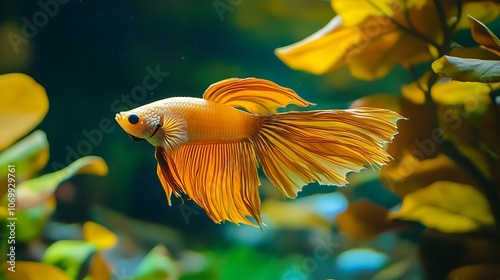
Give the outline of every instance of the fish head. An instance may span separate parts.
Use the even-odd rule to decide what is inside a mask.
[[[138,141],[148,139],[154,136],[161,126],[160,123],[160,116],[154,110],[150,110],[146,107],[142,107],[136,108],[128,111],[124,111],[116,114],[115,119],[122,128],[134,141]]]

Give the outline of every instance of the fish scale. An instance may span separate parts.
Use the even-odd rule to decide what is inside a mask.
[[[186,121],[189,142],[209,142],[232,141],[239,141],[247,139],[257,132],[260,127],[261,120],[256,116],[234,108],[198,98],[180,97],[167,99],[163,106]]]

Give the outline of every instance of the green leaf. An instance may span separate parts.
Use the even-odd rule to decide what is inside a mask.
[[[471,32],[474,40],[479,44],[483,46],[490,51],[500,56],[500,41],[491,30],[478,20],[471,16],[468,16],[471,26]]]
[[[16,170],[15,174],[17,178],[17,181],[29,178],[34,174],[42,169],[46,165],[49,156],[48,143],[45,133],[41,130],[37,130],[4,151],[0,155],[0,166],[6,166],[12,164],[16,165]],[[7,177],[7,168],[0,169],[0,178],[4,178]]]
[[[139,266],[135,274],[134,280],[148,280],[167,279],[171,278],[176,279],[174,275],[177,275],[177,269],[173,260],[169,256],[168,250],[162,245],[158,245],[152,249],[144,259]]]
[[[44,263],[50,264],[60,268],[66,272],[72,279],[82,279],[87,275],[93,254],[96,252],[96,247],[89,242],[77,240],[60,240],[50,245],[45,252],[43,259]]]
[[[494,220],[489,207],[488,203],[483,194],[473,187],[469,185],[446,181],[438,181],[424,188],[415,191],[405,196],[400,212],[390,214],[390,218],[397,218],[406,220],[417,221],[428,227],[437,229],[443,232],[450,233],[469,232],[484,226],[490,226],[494,225]]]
[[[433,70],[440,76],[463,82],[472,82],[491,83],[500,82],[500,61],[498,61],[460,58],[445,55],[432,63]]]
[[[23,211],[17,211],[16,214],[17,219],[16,226],[16,240],[20,242],[27,242],[35,239],[40,236],[50,215],[54,212],[55,208],[55,199],[48,199],[43,203],[36,206]]]
[[[107,174],[108,170],[106,163],[102,158],[94,156],[88,156],[79,159],[65,168],[55,172],[44,175],[40,177],[22,182],[17,185],[17,210],[23,210],[33,207],[42,203],[51,196],[59,184],[77,174],[81,174],[83,173],[103,176]],[[6,194],[3,199],[3,205],[6,205],[7,199]]]
[[[48,99],[44,88],[29,76],[19,73],[12,73],[8,74],[0,75],[0,131],[2,131],[2,136],[0,139],[0,150],[4,149],[26,134],[41,122],[47,113],[49,105]]]
[[[270,252],[266,253],[261,252],[255,248],[248,246],[233,246],[232,248],[219,251],[213,251],[208,253],[209,259],[207,270],[200,279],[214,279],[225,280],[242,279],[249,280],[272,279],[307,279],[307,276],[302,273],[308,273],[300,267],[305,259],[301,256],[285,257]]]

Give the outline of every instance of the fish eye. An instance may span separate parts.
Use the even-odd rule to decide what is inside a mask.
[[[136,114],[131,114],[130,116],[129,114],[128,121],[132,124],[137,124],[139,121],[139,116]]]

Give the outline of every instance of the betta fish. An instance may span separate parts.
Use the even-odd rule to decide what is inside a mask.
[[[390,110],[374,108],[362,108],[339,110],[294,111],[278,113],[276,109],[292,104],[304,107],[314,104],[303,99],[292,90],[263,79],[253,78],[238,79],[233,77],[213,84],[204,92],[203,98],[181,97],[166,98],[116,115],[116,121],[133,140],[146,140],[155,147],[155,156],[157,160],[157,174],[166,194],[167,200],[170,206],[172,192],[177,198],[184,194],[199,205],[216,224],[225,221],[256,226],[261,226],[259,188],[260,183],[257,169],[259,165],[272,184],[282,192],[285,197],[295,198],[304,185],[314,182],[324,185],[343,186],[347,184],[346,177],[347,172],[357,172],[368,166],[377,168],[390,161],[390,156],[383,148],[384,142],[390,142],[397,133],[397,120],[404,118]],[[249,216],[254,219],[257,225],[250,221]]]

